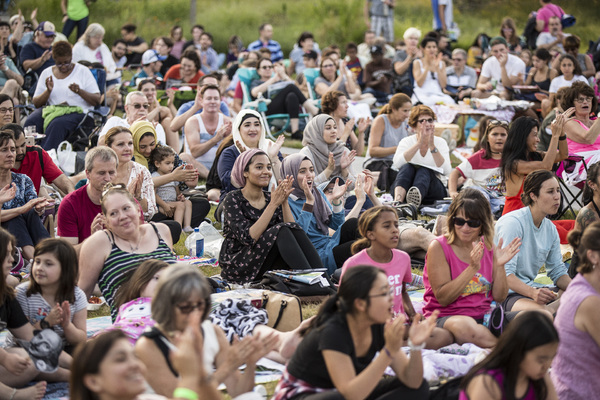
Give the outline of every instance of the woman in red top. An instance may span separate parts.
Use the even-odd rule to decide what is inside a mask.
[[[181,58],[180,64],[175,65],[169,69],[164,77],[165,82],[167,82],[167,88],[174,86],[179,86],[185,84],[195,86],[198,82],[198,81],[204,74],[201,70],[201,62],[199,57],[194,50],[189,50],[184,52]]]

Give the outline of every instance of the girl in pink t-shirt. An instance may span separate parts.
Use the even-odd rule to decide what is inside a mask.
[[[408,254],[396,248],[399,241],[398,217],[394,208],[387,206],[377,206],[369,209],[362,214],[358,223],[358,230],[362,237],[353,244],[352,251],[354,255],[345,262],[342,268],[342,277],[349,267],[350,268],[362,265],[367,265],[379,268],[385,272],[394,298],[393,313],[394,317],[403,314],[407,316],[407,321],[411,322],[416,314],[406,288],[408,283],[412,282],[411,262]],[[426,348],[436,349],[452,343],[452,338],[450,334],[442,329],[436,328],[428,340]]]
[[[493,221],[489,203],[482,193],[474,188],[463,189],[453,201],[448,212],[447,235],[438,238],[431,243],[427,253],[423,278],[425,287],[423,315],[431,315],[435,309],[441,311],[436,326],[449,330],[459,344],[469,342],[481,347],[493,347],[497,341],[496,337],[481,323],[493,300],[500,304],[508,295],[508,286],[504,265],[518,252],[520,241],[515,239],[505,248],[499,243],[497,248],[493,244]]]

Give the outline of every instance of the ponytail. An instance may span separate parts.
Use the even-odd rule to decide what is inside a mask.
[[[381,109],[377,115],[377,116],[385,114],[389,114],[393,111],[392,110],[389,104],[385,104]]]
[[[371,244],[370,240],[364,237],[357,240],[352,244],[351,249],[352,254],[354,255],[363,250],[370,247],[372,245]]]

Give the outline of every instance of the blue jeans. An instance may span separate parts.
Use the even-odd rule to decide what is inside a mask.
[[[62,33],[68,38],[73,31],[76,26],[77,28],[77,40],[82,36],[86,29],[89,21],[89,15],[78,21],[74,21],[68,18],[63,27]]]
[[[432,204],[437,200],[441,200],[447,196],[447,191],[442,182],[437,177],[435,172],[429,168],[416,166],[412,164],[404,164],[399,170],[395,180],[390,189],[390,194],[394,194],[395,188],[399,186],[407,190],[414,186],[418,188],[421,194],[423,204]]]

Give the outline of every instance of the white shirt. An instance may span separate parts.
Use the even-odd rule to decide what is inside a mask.
[[[100,93],[96,80],[90,70],[86,67],[80,64],[74,64],[73,70],[66,78],[62,79],[57,78],[52,72],[52,66],[47,68],[40,74],[34,95],[34,97],[42,94],[47,89],[46,84],[46,79],[51,76],[53,81],[54,85],[47,102],[48,105],[56,105],[65,103],[71,106],[78,106],[82,108],[85,113],[94,107],[85,101],[80,95],[72,91],[69,87],[72,83],[78,84],[81,89],[91,93]]]
[[[571,87],[573,83],[579,81],[589,84],[588,80],[584,76],[580,75],[575,75],[571,81],[565,79],[564,75],[560,75],[552,79],[549,90],[549,93],[555,93],[562,87]]]
[[[499,62],[496,57],[492,56],[487,59],[483,64],[481,72],[481,77],[491,78],[489,80],[496,80],[497,84],[496,89],[503,92],[504,88],[501,81],[502,77],[502,70]],[[508,59],[505,67],[508,76],[512,77],[520,75],[522,79],[525,77],[526,67],[525,63],[518,57],[508,53]]]
[[[101,46],[94,50],[84,45],[83,41],[78,41],[73,47],[72,62],[77,63],[82,60],[88,61],[93,63],[95,62],[99,62],[104,66],[107,71],[107,81],[118,78],[121,74],[116,72],[117,67],[110,51],[106,44],[102,43]]]
[[[542,45],[546,45],[555,42],[557,39],[557,37],[552,35],[550,32],[541,32],[536,40],[536,47],[540,47]],[[564,48],[562,44],[562,41],[559,41],[556,45],[560,52],[564,54]],[[564,36],[570,36],[567,34],[563,33]]]
[[[395,155],[394,155],[392,168],[397,170],[405,164],[410,163],[416,165],[428,167],[432,169],[441,170],[443,175],[449,175],[452,169],[450,161],[449,148],[446,141],[442,138],[437,136],[434,137],[434,144],[440,153],[444,158],[444,163],[439,167],[437,166],[430,149],[428,149],[426,154],[423,157],[418,149],[410,161],[405,160],[404,154],[408,149],[414,146],[417,142],[417,135],[415,134],[402,139],[398,145]]]
[[[114,127],[120,126],[121,127],[130,128],[130,124],[128,123],[126,119],[115,116],[109,118],[103,127],[99,135],[99,139],[105,136],[108,131],[109,130]],[[166,144],[166,136],[165,132],[163,128],[160,124],[156,124],[155,128],[157,136],[157,141],[162,144]]]

